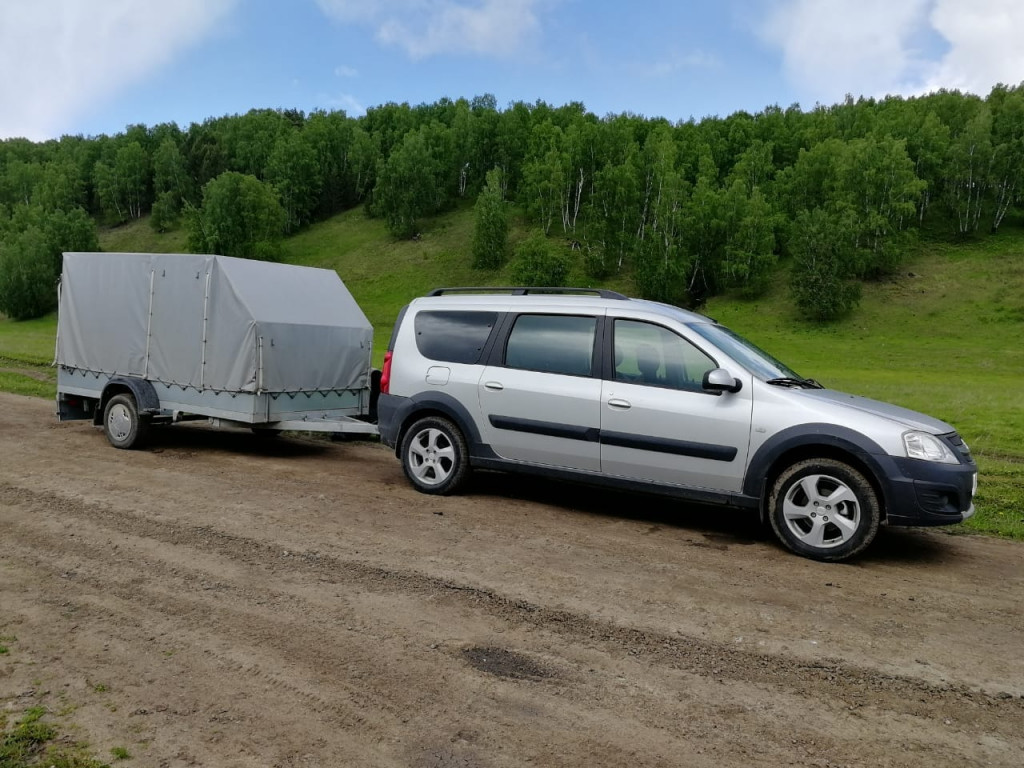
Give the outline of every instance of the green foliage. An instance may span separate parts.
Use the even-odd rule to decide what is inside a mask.
[[[32,201],[43,209],[49,211],[60,211],[79,208],[85,204],[84,185],[80,169],[70,158],[50,161],[44,165],[42,176],[32,195]]]
[[[1008,212],[1019,199],[1024,183],[1024,92],[1012,92],[1002,86],[997,86],[989,98],[993,111],[992,137],[993,145],[993,156],[990,175],[993,203],[992,232],[998,230]]]
[[[203,252],[261,260],[279,260],[286,215],[273,188],[252,176],[226,171],[204,187],[202,207],[189,211],[189,232],[188,247],[193,252]]]
[[[713,229],[714,211],[701,211],[702,204],[711,202],[714,194],[709,181],[702,186],[699,201],[687,197],[687,183],[678,170],[679,150],[667,125],[661,124],[647,137],[642,154],[642,215],[640,219],[639,239],[635,253],[635,280],[638,292],[644,298],[684,305],[688,303],[689,280],[700,257],[692,249],[700,247],[703,224]]]
[[[152,229],[158,233],[164,233],[174,228],[180,222],[181,206],[181,199],[173,192],[168,190],[159,193],[152,207],[149,222]]]
[[[992,115],[988,105],[981,104],[959,134],[953,136],[948,149],[948,159],[945,171],[946,182],[943,200],[955,221],[958,234],[962,235],[977,232],[989,200],[987,192],[991,183],[990,173],[993,151],[992,138]]]
[[[82,208],[75,208],[70,210],[50,212],[41,217],[41,227],[45,237],[52,265],[56,276],[62,272],[62,252],[91,252],[99,249],[98,239],[94,223]]]
[[[285,113],[269,109],[252,109],[245,115],[226,119],[220,126],[220,139],[230,163],[230,169],[243,174],[263,179],[271,155],[281,135],[295,129],[295,125]]]
[[[382,165],[378,171],[378,179],[373,195],[373,210],[384,218],[391,235],[400,238],[408,238],[418,233],[418,221],[433,210],[435,198],[435,185],[437,174],[423,132],[416,132],[407,135],[400,145]]]
[[[57,274],[54,268],[52,255],[44,231],[33,225],[21,233],[11,236],[0,245],[0,311],[15,320],[23,320],[41,316],[56,307],[56,284]]]
[[[132,756],[128,749],[122,746],[117,746],[110,749],[110,751],[115,760],[126,760],[131,758]]]
[[[153,186],[155,194],[170,193],[179,204],[191,197],[192,186],[184,156],[175,140],[171,138],[165,138],[160,144],[153,155]]]
[[[846,141],[836,138],[830,138],[801,153],[797,162],[781,174],[781,184],[789,211],[796,222],[801,212],[821,208],[836,220],[842,220],[844,236],[849,240],[849,247],[840,250],[848,275],[860,278],[873,278],[892,273],[902,260],[911,239],[904,233],[915,221],[916,206],[927,185],[917,177],[904,141],[887,137],[880,139],[869,136]],[[794,232],[804,226],[796,223]]]
[[[514,259],[509,266],[509,273],[513,283],[526,286],[551,287],[564,286],[569,273],[569,261],[564,255],[555,251],[542,233],[536,233],[520,243],[516,249]]]
[[[599,242],[596,247],[588,249],[585,261],[585,268],[588,275],[594,278],[601,279],[621,270],[634,250],[641,219],[639,151],[635,143],[629,138],[622,137],[622,159],[612,158],[595,175],[595,193],[589,211]]]
[[[794,261],[791,277],[791,285],[795,301],[806,317],[821,321],[832,321],[847,315],[860,299],[860,285],[852,280],[853,252],[849,232],[853,225],[849,219],[829,213],[820,208],[798,213],[792,228],[790,247]]]
[[[184,204],[193,198],[192,186],[185,160],[175,139],[168,137],[161,142],[153,156],[153,185],[155,197],[151,210],[150,224],[154,231],[162,233],[170,230],[178,224]]]
[[[683,263],[669,254],[663,255],[654,250],[647,240],[635,256],[636,261],[634,279],[637,293],[644,298],[682,306],[688,304],[688,296],[685,289],[686,279]]]
[[[507,207],[502,194],[502,172],[496,168],[488,172],[486,178],[486,185],[478,197],[474,209],[475,226],[471,248],[474,268],[491,269],[500,267],[504,263],[508,242],[509,223]]]
[[[677,225],[689,262],[684,273],[687,281],[686,291],[689,305],[701,305],[708,296],[717,292],[722,282],[721,276],[726,244],[729,239],[729,200],[716,181],[717,169],[709,152],[705,149],[700,155],[697,181],[689,200],[683,205],[681,219]]]
[[[149,190],[151,173],[149,156],[138,141],[132,141],[121,146],[114,151],[112,161],[96,163],[95,178],[96,188],[103,208],[107,215],[120,222],[140,218],[149,202]]]
[[[25,231],[27,223],[10,224],[25,207],[52,213],[82,208],[105,222],[129,223],[149,212],[155,233],[173,233],[182,212],[201,207],[201,187],[229,171],[273,185],[284,213],[284,230],[289,233],[365,202],[397,238],[423,233],[423,220],[477,195],[485,186],[485,170],[500,167],[502,199],[524,213],[546,233],[560,229],[582,254],[581,264],[590,279],[626,279],[635,270],[642,291],[697,306],[724,289],[751,296],[764,290],[775,258],[790,251],[791,226],[800,212],[819,208],[849,223],[851,274],[860,281],[897,273],[920,227],[970,238],[1019,221],[1024,199],[1024,86],[998,86],[985,98],[946,90],[913,99],[850,99],[804,112],[794,106],[672,124],[662,119],[620,114],[599,118],[575,103],[557,107],[541,102],[517,102],[500,111],[492,97],[373,107],[357,119],[338,111],[258,110],[206,120],[181,131],[175,124],[131,126],[117,136],[74,137],[38,144],[24,140],[0,141],[0,235]]]
[[[323,181],[315,147],[298,131],[289,131],[280,134],[267,162],[266,179],[277,191],[286,214],[285,231],[290,233],[309,222],[318,201]]]
[[[757,185],[748,194],[743,180],[736,179],[725,197],[729,230],[722,267],[724,281],[729,285],[735,287],[740,295],[750,298],[760,295],[768,288],[777,263],[775,230],[779,219]]]
[[[571,170],[563,130],[549,120],[535,127],[531,136],[530,160],[523,165],[523,185],[525,193],[525,206],[528,213],[542,229],[545,235],[549,234],[555,220],[560,218],[564,203],[563,197]]]

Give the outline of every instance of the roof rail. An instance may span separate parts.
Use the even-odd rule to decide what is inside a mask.
[[[429,292],[426,296],[439,296],[451,294],[491,294],[498,293],[519,296],[533,294],[576,295],[597,296],[601,298],[620,300],[628,300],[628,297],[618,292],[606,289],[567,287],[546,287],[482,286],[480,287],[456,287],[438,288]]]

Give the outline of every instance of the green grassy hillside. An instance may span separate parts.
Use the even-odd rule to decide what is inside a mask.
[[[827,327],[804,322],[788,303],[784,273],[768,295],[752,302],[726,296],[712,299],[705,312],[761,345],[801,373],[834,388],[900,404],[948,420],[960,430],[978,457],[981,473],[979,513],[967,527],[1024,538],[1024,230],[1014,230],[963,244],[922,241],[915,255],[894,278],[865,286],[863,302],[850,318]],[[330,268],[339,273],[375,327],[375,360],[378,366],[397,311],[411,298],[442,285],[496,285],[508,282],[502,271],[473,270],[468,253],[473,223],[471,210],[461,210],[431,220],[416,241],[393,241],[381,221],[368,219],[360,208],[314,226],[285,242],[287,262]],[[56,321],[53,316],[22,324],[0,319],[0,389],[44,396],[53,396],[51,361]],[[184,248],[183,233],[154,234],[145,221],[101,233],[103,250],[173,252]],[[629,292],[628,279],[609,285]],[[523,237],[524,227],[517,226],[512,238]]]

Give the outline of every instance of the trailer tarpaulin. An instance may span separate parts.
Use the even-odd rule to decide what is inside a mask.
[[[112,374],[137,376],[183,387],[242,392],[284,392],[358,389],[367,388],[373,328],[335,271],[212,255],[111,253],[68,253],[64,255],[58,326],[57,363],[67,367]]]

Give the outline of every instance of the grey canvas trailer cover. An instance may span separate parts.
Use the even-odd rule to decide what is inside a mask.
[[[372,326],[337,274],[330,270],[202,254],[65,253],[60,286],[56,350],[58,419],[89,419],[103,428],[114,447],[132,448],[141,446],[151,426],[205,418],[216,426],[246,427],[256,431],[294,430],[376,435],[372,417],[375,377],[371,367]]]

